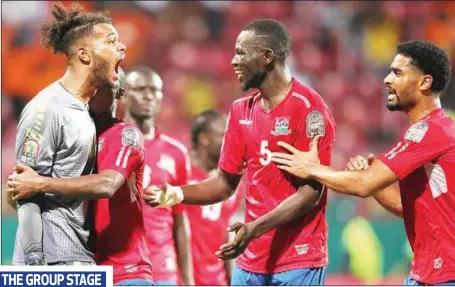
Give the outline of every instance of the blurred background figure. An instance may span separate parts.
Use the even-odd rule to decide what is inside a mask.
[[[156,126],[156,116],[158,115],[163,97],[163,82],[160,76],[153,70],[146,66],[139,66],[130,70],[126,77],[125,86],[125,113],[124,120],[137,126],[144,136],[145,154],[146,152],[143,184],[144,188],[164,182],[182,185],[187,184],[190,173],[190,160],[188,150],[183,144],[168,136]],[[183,205],[177,205],[170,208],[152,208],[146,204],[144,208],[144,220],[153,268],[152,272],[154,283],[158,285],[177,285],[181,277],[183,285],[194,285],[191,251],[189,237],[189,228]]]
[[[215,253],[219,250],[219,247],[233,239],[232,233],[228,233],[226,230],[233,222],[232,218],[243,199],[245,187],[242,180],[234,194],[227,200],[211,205],[204,206],[192,205],[186,205],[185,209],[188,215],[191,229],[191,242],[195,280],[196,285],[229,285],[233,268],[233,260],[219,261]],[[227,121],[226,116],[212,109],[199,113],[191,122],[191,131],[192,147],[190,153],[192,166],[189,184],[193,184],[207,179],[212,173],[216,172],[217,165],[219,161],[223,138]]]
[[[333,148],[332,165],[342,169],[350,157],[357,154],[377,153],[391,145],[407,127],[406,118],[398,113],[391,114],[383,107],[387,101],[382,82],[398,42],[414,39],[426,39],[445,48],[453,60],[455,56],[455,2],[443,1],[367,1],[363,2],[351,1],[261,1],[242,2],[232,1],[131,1],[113,2],[83,1],[84,11],[92,11],[110,9],[114,24],[121,36],[121,41],[129,47],[123,66],[127,71],[138,64],[153,66],[166,84],[166,95],[161,104],[161,111],[156,119],[156,125],[189,148],[191,144],[190,119],[204,110],[213,108],[226,114],[233,100],[242,96],[229,63],[234,53],[233,46],[239,30],[255,18],[273,18],[283,22],[289,30],[293,41],[291,67],[298,80],[313,87],[324,97],[337,122],[337,139]],[[329,192],[327,215],[329,230],[329,264],[326,284],[401,284],[409,267],[409,250],[402,222],[386,212],[373,200],[362,201],[358,199],[341,197]],[[66,64],[64,56],[53,55],[39,44],[39,26],[49,14],[52,2],[31,1],[2,3],[2,66],[2,102],[2,185],[14,165],[14,136],[18,118],[25,104],[40,90],[64,72]],[[351,243],[343,246],[343,230],[349,231],[349,224],[363,225],[361,221],[351,222],[357,209],[368,222],[367,231],[358,234],[356,240],[377,242],[369,253],[376,258],[353,267],[354,251],[362,248]],[[10,264],[17,221],[16,215],[3,203],[2,232],[2,264]],[[455,110],[455,82],[453,77],[442,99],[443,108]],[[380,270],[381,276],[372,281],[362,274],[368,269]],[[235,215],[242,221],[243,208]],[[72,2],[62,1],[66,6]]]

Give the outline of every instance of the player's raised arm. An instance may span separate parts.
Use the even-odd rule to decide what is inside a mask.
[[[281,168],[299,177],[315,179],[325,185],[329,188],[337,192],[360,197],[367,197],[371,196],[412,173],[415,169],[436,158],[446,151],[449,147],[447,137],[442,131],[440,126],[423,121],[421,121],[410,128],[404,138],[374,161],[369,168],[363,170],[349,171],[341,171],[312,161],[308,154],[289,147],[282,144],[292,154],[276,153],[272,154],[272,160],[280,164]]]
[[[86,199],[111,198],[119,188],[125,184],[125,178],[120,172],[113,170],[104,170],[98,174],[89,175],[76,178],[53,178],[40,176],[31,168],[22,164],[15,165],[15,171],[19,174],[9,176],[8,181],[8,187],[6,192],[12,196],[12,200],[16,201],[30,196],[37,193],[50,193]]]

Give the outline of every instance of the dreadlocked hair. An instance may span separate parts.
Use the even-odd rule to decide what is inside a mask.
[[[54,4],[52,7],[52,13],[55,19],[52,23],[43,25],[41,29],[41,42],[46,48],[51,50],[55,53],[63,53],[69,56],[71,45],[80,39],[89,35],[93,32],[93,26],[102,23],[112,24],[111,18],[109,12],[82,13],[83,8],[79,3],[74,3],[68,8],[61,4]]]

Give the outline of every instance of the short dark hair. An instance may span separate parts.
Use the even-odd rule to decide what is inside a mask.
[[[397,48],[397,53],[410,58],[412,65],[419,69],[422,73],[430,75],[434,78],[431,87],[431,91],[436,92],[440,92],[445,89],[450,79],[451,67],[448,54],[441,48],[430,42],[422,40],[416,40],[414,41],[410,41],[399,44]]]
[[[245,27],[242,31],[254,31],[255,35],[263,37],[265,42],[265,48],[271,49],[274,53],[278,55],[282,55],[286,57],[290,54],[292,42],[292,40],[286,27],[280,22],[276,20],[272,19],[260,19],[252,22]]]
[[[46,48],[50,49],[55,53],[64,53],[69,57],[71,45],[76,41],[91,34],[93,31],[93,26],[97,24],[104,23],[112,24],[110,16],[108,12],[82,13],[83,8],[79,3],[74,3],[68,8],[67,8],[61,4],[54,4],[52,7],[52,13],[55,19],[51,24],[44,24],[41,28],[41,42]]]
[[[209,109],[202,112],[196,116],[195,116],[191,122],[191,135],[192,143],[194,147],[197,147],[198,143],[198,138],[200,134],[201,133],[205,131],[209,128],[210,123],[219,118],[223,115],[217,111],[213,109]]]

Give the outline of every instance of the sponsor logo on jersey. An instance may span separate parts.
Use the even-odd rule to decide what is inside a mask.
[[[293,96],[298,98],[302,100],[302,102],[303,100],[307,108],[310,108],[311,106],[311,105],[307,98],[304,96],[298,93],[294,92],[293,91],[292,96]]]
[[[438,258],[434,260],[434,267],[435,269],[439,269],[442,268],[443,263],[443,259],[442,258]]]
[[[309,244],[298,244],[300,245],[295,245],[295,249],[298,255],[302,255],[307,254],[309,246],[307,245]]]
[[[250,125],[252,122],[252,120],[239,120],[239,124],[244,125]]]

